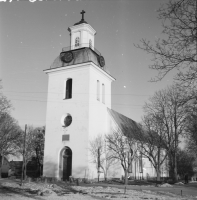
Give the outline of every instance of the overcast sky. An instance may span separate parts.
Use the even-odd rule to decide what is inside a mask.
[[[97,32],[95,40],[95,46],[105,58],[106,65],[112,76],[116,78],[116,81],[112,83],[112,109],[140,123],[143,114],[143,105],[154,92],[172,84],[172,75],[169,75],[159,82],[155,83],[149,82],[157,73],[147,67],[151,62],[151,57],[141,50],[136,48],[134,44],[140,44],[140,39],[145,38],[154,43],[155,39],[163,37],[161,33],[162,29],[161,22],[157,18],[158,15],[157,10],[161,4],[169,2],[166,0],[60,0],[50,0],[36,1],[32,3],[28,0],[11,0],[7,0],[7,2],[0,2],[0,77],[3,81],[3,92],[12,102],[14,109],[12,113],[22,127],[26,124],[37,126],[45,126],[48,76],[42,70],[48,69],[63,48],[69,46],[70,42],[68,28],[81,19],[80,13],[82,9],[86,11],[84,18]]]

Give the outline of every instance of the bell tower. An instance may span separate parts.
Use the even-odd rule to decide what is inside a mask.
[[[89,47],[93,49],[94,49],[94,36],[96,35],[96,31],[84,20],[84,16],[85,12],[83,9],[81,13],[82,15],[82,19],[78,22],[74,24],[74,26],[69,27],[68,30],[70,33],[70,43],[71,49],[75,49],[83,47]]]
[[[70,35],[70,46],[63,48],[60,53],[49,68],[43,71],[48,75],[48,93],[47,100],[46,123],[44,161],[43,176],[48,177],[55,177],[58,179],[68,180],[70,175],[76,178],[91,178],[97,177],[96,166],[92,164],[89,152],[89,141],[99,134],[106,134],[109,129],[109,123],[107,111],[107,108],[111,108],[111,82],[115,80],[107,71],[104,58],[101,54],[95,47],[95,36],[96,32],[84,19],[84,15],[85,11],[81,11],[82,18],[79,22],[68,28]]]

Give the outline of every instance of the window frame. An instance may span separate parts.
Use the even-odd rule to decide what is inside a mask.
[[[75,39],[75,47],[79,47],[80,45],[80,39],[81,38],[77,37]]]
[[[97,80],[97,100],[100,101],[100,82],[101,81]]]
[[[69,78],[66,80],[64,94],[65,92],[64,96],[64,99],[72,99],[72,91],[73,79],[71,78]]]
[[[106,84],[102,83],[102,103],[105,104],[105,85]]]
[[[89,39],[89,46],[92,50],[92,41],[93,40]]]

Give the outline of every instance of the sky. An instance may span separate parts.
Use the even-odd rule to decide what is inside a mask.
[[[55,59],[61,52],[62,48],[70,45],[70,38],[68,28],[81,20],[81,11],[85,10],[84,18],[97,32],[95,39],[95,48],[99,50],[105,59],[106,66],[110,73],[116,80],[112,85],[112,109],[140,123],[143,113],[143,106],[155,92],[172,84],[172,74],[167,75],[162,81],[156,82],[149,81],[156,76],[157,72],[147,67],[152,63],[150,55],[134,46],[134,44],[139,44],[142,38],[149,40],[154,44],[155,40],[163,37],[162,33],[162,22],[157,19],[158,15],[157,11],[160,6],[168,2],[168,0],[41,0],[0,0],[0,78],[3,82],[3,94],[9,98],[14,108],[12,112],[13,117],[17,120],[23,129],[25,125],[44,126],[46,117],[47,90],[48,78],[43,70],[48,69]]]

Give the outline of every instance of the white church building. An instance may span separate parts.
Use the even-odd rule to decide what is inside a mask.
[[[48,177],[54,177],[63,180],[68,180],[70,175],[76,178],[87,178],[91,179],[97,177],[96,165],[90,162],[89,142],[98,135],[103,134],[107,134],[111,132],[113,126],[121,128],[121,120],[127,120],[127,124],[132,132],[134,121],[111,109],[111,85],[115,78],[109,74],[106,67],[104,57],[95,48],[95,38],[96,32],[91,25],[84,20],[84,11],[82,11],[82,20],[68,28],[70,36],[70,47],[64,48],[54,61],[50,68],[43,71],[48,75],[48,92],[47,103],[46,124],[44,157],[43,176]],[[149,162],[144,159],[144,178],[147,174],[150,176],[156,176],[155,171]],[[133,169],[130,175],[139,179],[142,175],[139,165],[139,161],[133,164]],[[124,175],[121,166],[113,168],[113,176],[119,178]]]

